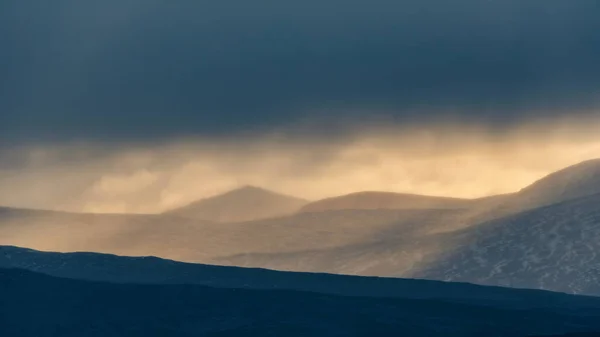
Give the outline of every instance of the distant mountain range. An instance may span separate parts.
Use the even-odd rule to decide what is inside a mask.
[[[282,272],[184,264],[155,258],[128,258],[90,253],[64,254],[44,253],[12,247],[2,247],[0,273],[0,335],[13,337],[80,336],[320,336],[371,336],[398,335],[416,337],[508,336],[512,337],[544,336],[585,332],[587,337],[600,329],[600,298],[571,295],[533,290],[523,290],[421,280],[387,279]],[[32,267],[42,273],[6,266],[7,262]],[[50,276],[45,273],[69,274],[69,278]]]
[[[268,190],[253,186],[245,186],[238,189],[213,197],[200,200],[179,208],[164,213],[168,214],[190,218],[218,222],[241,222],[283,216],[293,214],[309,202],[306,200],[277,193]]]
[[[463,208],[471,206],[471,200],[465,199],[428,196],[387,192],[358,192],[352,194],[325,199],[310,203],[303,207],[299,212],[316,212],[337,210],[350,209],[367,209],[371,210],[376,209],[442,209]]]
[[[452,233],[452,240],[456,241],[455,248],[445,254],[444,258],[439,259],[422,271],[413,273],[417,277],[455,281],[464,281],[487,284],[526,288],[548,289],[566,292],[600,295],[600,206],[600,194],[595,194],[536,209],[492,221],[476,227]]]
[[[311,202],[270,192],[259,188],[248,187],[206,200],[182,209],[156,215],[124,215],[80,214],[12,209],[0,209],[0,244],[63,252],[74,251],[91,251],[136,256],[154,255],[182,261],[284,270],[379,276],[413,277],[474,282],[483,284],[545,289],[576,293],[600,295],[599,279],[600,259],[597,255],[599,238],[600,160],[591,160],[558,171],[515,193],[471,200],[410,195],[384,192],[366,192]],[[251,221],[232,221],[238,219],[261,218]],[[289,206],[282,215],[283,204]]]

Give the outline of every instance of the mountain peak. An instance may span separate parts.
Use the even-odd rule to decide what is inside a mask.
[[[221,222],[241,222],[281,216],[290,214],[295,212],[305,205],[308,201],[298,198],[282,194],[256,186],[250,185],[243,185],[243,186],[216,196],[199,200],[188,205],[168,212],[168,213],[191,218]]]
[[[248,185],[243,185],[240,187],[235,190],[254,190],[267,191],[264,188],[253,185],[250,185],[246,184]]]
[[[521,197],[532,201],[535,200],[539,205],[555,203],[590,195],[600,193],[600,159],[592,159],[567,167],[550,174],[517,192]]]
[[[244,193],[276,194],[279,194],[275,192],[264,188],[252,185],[244,185],[242,186],[234,189],[224,193],[219,196],[221,196],[233,194]]]

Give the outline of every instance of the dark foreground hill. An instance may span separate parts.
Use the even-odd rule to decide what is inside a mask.
[[[557,334],[552,335],[540,336],[530,336],[533,337],[600,337],[600,332],[584,332],[580,333],[572,333],[556,335]]]
[[[446,282],[425,280],[338,275],[330,274],[287,272],[261,269],[219,266],[185,263],[153,257],[125,257],[107,254],[89,253],[63,253],[43,252],[16,247],[0,246],[0,268],[13,269],[23,269],[63,278],[116,283],[151,284],[194,284],[220,288],[305,291],[325,294],[388,298],[435,299],[466,301],[470,303],[517,309],[528,308],[531,303],[544,303],[545,307],[563,308],[571,305],[574,297],[565,294],[555,293],[548,297],[546,292],[473,285],[465,283]],[[594,305],[599,301],[592,297],[578,297],[579,301],[591,301]]]
[[[152,285],[116,284],[58,278],[17,269],[0,269],[0,335],[13,337],[78,336],[94,337],[211,336],[409,336],[413,337],[458,336],[525,336],[600,331],[600,299],[572,296],[542,292],[544,297],[530,300],[528,308],[508,309],[456,300],[391,298],[347,297],[295,291],[232,289],[221,289],[195,285]],[[564,307],[556,308],[546,307],[545,302],[556,296],[568,296]]]

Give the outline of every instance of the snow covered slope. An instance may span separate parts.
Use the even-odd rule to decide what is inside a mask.
[[[518,192],[518,201],[527,205],[533,204],[537,207],[556,203],[584,196],[600,193],[600,159],[594,159],[571,166],[550,174]]]
[[[548,175],[532,184],[509,196],[487,211],[486,218],[490,219],[526,210],[549,205],[593,194],[600,193],[600,159],[595,159],[586,161],[567,167]]]
[[[544,289],[574,293],[600,295],[600,194],[594,194],[525,212],[479,225],[445,236],[445,240],[453,241],[455,248],[447,252],[428,267],[413,274],[413,277],[525,288]]]
[[[496,230],[489,233],[488,240],[518,247],[536,243],[535,247],[530,246],[528,249],[543,257],[546,253],[540,247],[553,245],[558,239],[562,248],[583,245],[580,249],[597,244],[592,240],[600,239],[590,233],[595,227],[595,220],[600,204],[592,193],[600,193],[598,178],[600,174],[600,160],[593,160],[566,168],[548,176],[517,193],[473,200],[470,207],[457,210],[450,216],[449,210],[420,210],[440,218],[433,224],[423,222],[414,225],[419,231],[407,231],[406,227],[390,225],[378,235],[343,246],[275,253],[260,252],[234,255],[216,260],[218,263],[251,267],[264,267],[278,269],[363,275],[407,277],[429,266],[451,259],[455,251],[476,243],[480,236],[474,234],[488,230],[490,221],[497,219],[494,223]],[[595,294],[597,290],[593,288],[595,268],[584,270],[576,265],[582,262],[574,257],[573,273],[555,275],[558,279],[552,283],[545,281],[535,282],[535,278],[543,277],[530,271],[514,276],[512,283],[490,283],[499,285],[520,284],[525,287],[570,291]],[[504,238],[501,233],[511,222],[506,220],[528,211],[532,212],[526,223],[519,219],[523,226],[511,225],[520,231],[533,230],[533,224],[540,228],[536,233],[527,233],[529,242],[524,242],[526,233],[518,232],[512,237]],[[562,261],[556,255],[539,262],[549,270]],[[488,266],[479,266],[470,261],[459,266],[486,274]],[[567,223],[574,234],[558,232],[554,240],[551,234],[555,227]],[[503,263],[521,263],[521,256],[502,253],[506,258]],[[470,275],[458,280],[472,282],[482,282],[478,276]],[[437,279],[446,279],[445,275],[426,275],[421,276]],[[596,255],[594,249],[587,249],[587,259]],[[573,202],[576,198],[588,195],[590,199]],[[579,241],[579,234],[584,235],[583,241]]]

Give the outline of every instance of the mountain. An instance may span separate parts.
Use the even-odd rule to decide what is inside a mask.
[[[377,242],[382,238],[403,238],[407,240],[433,228],[442,228],[457,221],[461,216],[461,210],[439,210],[435,212],[428,210],[347,210],[313,213],[301,213],[290,216],[239,223],[228,223],[226,227],[219,223],[203,221],[167,214],[150,215],[84,214],[21,210],[12,210],[0,215],[0,245],[24,246],[42,250],[63,252],[74,251],[91,251],[124,255],[140,256],[153,255],[176,260],[218,264],[217,259],[242,254],[283,254],[302,251],[311,251]]]
[[[429,266],[413,274],[413,277],[525,288],[532,288],[595,295],[600,295],[600,215],[600,193],[562,202],[498,219],[448,235],[439,238],[443,241],[453,241],[454,248],[446,252]]]
[[[436,204],[439,208],[386,209],[346,209],[300,212],[286,216],[243,222],[220,223],[194,219],[171,213],[154,215],[82,214],[26,210],[0,209],[0,245],[14,245],[50,251],[88,251],[135,256],[152,255],[179,261],[296,271],[378,276],[409,277],[449,261],[467,247],[480,247],[483,233],[493,242],[495,237],[511,247],[530,247],[522,253],[534,252],[549,268],[562,263],[561,255],[548,256],[543,248],[558,240],[562,246],[595,245],[587,240],[595,237],[586,228],[593,225],[597,207],[591,194],[598,187],[596,183],[598,161],[589,161],[557,172],[516,193],[471,200],[445,200]],[[569,274],[569,269],[558,268],[552,275],[561,279],[551,283],[534,282],[539,275],[532,270],[515,273],[510,285],[596,294],[590,273],[573,260],[577,267]],[[580,233],[584,238],[561,231],[556,234],[557,240],[543,233],[568,222],[572,233]],[[462,280],[482,283],[487,282],[475,272]],[[422,276],[443,280],[448,277],[443,271]],[[503,239],[503,227],[522,236]],[[592,200],[580,205],[572,204],[578,196]],[[536,233],[522,232],[529,227],[537,228],[539,223],[544,228]],[[478,269],[483,274],[489,273],[487,265],[466,267]],[[467,260],[477,264],[479,252]],[[557,211],[552,211],[558,203],[568,203]],[[582,256],[595,263],[588,250]],[[516,225],[512,219],[523,219],[524,214],[530,214]],[[509,284],[504,281],[491,280],[492,284]],[[516,261],[522,257],[503,254]],[[489,255],[484,258],[494,261]]]
[[[423,299],[467,300],[473,303],[486,304],[492,303],[498,306],[525,305],[529,303],[523,299],[523,294],[543,294],[545,293],[494,287],[473,286],[465,283],[453,283],[425,280],[353,276],[331,274],[287,272],[270,270],[185,263],[153,257],[130,257],[86,252],[68,253],[43,252],[29,249],[7,246],[0,246],[0,268],[11,269],[22,269],[57,277],[116,283],[155,284],[194,284],[222,288],[308,291],[317,293],[352,296]],[[530,295],[525,300],[532,299]]]
[[[470,206],[470,200],[466,199],[427,196],[387,192],[365,191],[324,199],[309,203],[300,210],[302,212],[317,212],[348,209],[365,209],[369,210],[382,209],[441,209],[464,208]]]
[[[595,159],[582,162],[555,172],[537,181],[531,185],[526,187],[519,192],[519,201],[528,204],[533,203],[538,207],[552,204],[594,194],[600,193],[600,159]]]
[[[507,196],[485,211],[485,219],[491,219],[527,210],[550,205],[598,193],[600,193],[600,159],[593,159],[570,166],[550,174],[517,192]]]
[[[196,246],[197,237],[204,235],[219,225],[214,223],[166,215],[120,214],[89,214],[6,208],[0,208],[0,245],[8,245],[25,246],[43,250],[68,252],[69,251],[93,251],[135,256],[158,255],[174,259],[201,259],[205,258],[201,249]]]
[[[440,231],[446,221],[450,223],[464,221],[464,214],[457,210],[454,215],[425,212],[429,216],[440,216],[437,220],[417,231],[412,231],[390,222],[388,229],[378,229],[379,235],[351,244],[342,246],[290,252],[240,254],[218,259],[216,263],[249,267],[265,267],[283,270],[322,271],[345,274],[400,277],[411,277],[536,289],[543,289],[581,294],[600,295],[600,193],[525,211],[480,223],[472,224],[456,230]],[[421,228],[418,224],[426,224],[417,220],[414,228]]]
[[[481,231],[486,231],[492,221],[500,233],[508,220],[527,212],[537,210],[536,216],[521,224],[519,236],[502,241],[503,237],[495,232],[488,235],[488,241],[498,240],[508,245],[508,240],[516,246],[525,246],[543,256],[545,251],[539,251],[540,247],[553,244],[549,237],[531,233],[527,236],[522,231],[532,228],[533,224],[544,224],[546,230],[551,232],[554,225],[569,223],[574,232],[585,236],[583,240],[561,233],[556,234],[564,247],[582,244],[594,246],[595,237],[586,232],[585,221],[594,221],[598,207],[594,196],[589,195],[595,191],[600,192],[600,185],[597,181],[600,171],[600,160],[592,160],[566,168],[548,176],[516,193],[471,200],[464,204],[470,207],[447,210],[433,209],[420,210],[422,218],[407,226],[405,222],[399,220],[387,223],[385,227],[372,228],[374,234],[344,245],[275,253],[261,252],[239,254],[217,259],[216,263],[249,267],[266,267],[275,269],[364,275],[405,277],[414,275],[435,279],[447,279],[446,274],[417,274],[423,269],[449,259],[456,250],[475,244]],[[535,282],[537,275],[531,271],[515,278],[511,284],[521,284],[526,287],[592,294],[599,294],[593,282],[597,279],[590,276],[593,272],[580,269],[577,274],[563,276],[558,268],[555,276],[562,278],[549,285]],[[555,215],[552,206],[586,195],[590,197],[587,202],[563,204]],[[479,277],[471,275],[456,280],[471,282],[486,282]],[[542,260],[550,267],[560,263],[559,256]],[[474,269],[486,274],[486,267],[470,265]],[[515,263],[520,263],[519,256],[507,254]],[[588,251],[586,257],[593,258],[594,252]],[[372,210],[380,215],[384,210]],[[523,241],[525,237],[535,241],[527,242]],[[468,261],[475,264],[476,257]],[[506,286],[509,283],[492,283]],[[534,242],[537,248],[530,247]],[[578,286],[574,283],[579,277]],[[519,277],[528,277],[519,281]],[[327,214],[323,212],[314,214]]]
[[[409,242],[416,236],[433,228],[443,228],[449,223],[457,222],[461,215],[461,210],[440,210],[436,212],[424,210],[345,210],[316,213],[302,213],[291,216],[244,223],[219,224],[161,215],[140,216],[96,215],[67,214],[58,216],[53,214],[37,217],[24,212],[11,220],[0,220],[0,244],[28,247],[49,251],[91,251],[124,255],[143,256],[150,255],[190,262],[221,264],[221,258],[237,255],[254,254],[285,254],[304,251],[316,251],[379,242],[382,238],[387,240],[394,239],[396,243]],[[309,271],[330,271],[325,269]],[[267,264],[260,267],[271,267]]]
[[[399,335],[415,337],[509,336],[513,337],[570,333],[586,331],[600,331],[600,299],[539,291],[501,290],[519,298],[519,302],[505,301],[480,303],[458,298],[456,293],[451,294],[455,299],[441,298],[379,298],[360,296],[343,296],[288,290],[259,290],[211,287],[195,285],[119,284],[59,278],[18,269],[0,269],[0,335],[14,337],[77,336],[98,337],[127,336],[313,336],[370,336]],[[463,294],[468,294],[472,289],[486,291],[487,287],[466,285]],[[444,284],[438,282],[443,292]]]
[[[200,200],[183,207],[168,211],[167,214],[174,215],[196,219],[218,222],[239,222],[278,217],[294,213],[309,202],[306,200],[277,193],[257,187],[251,186],[247,186],[216,196]]]

